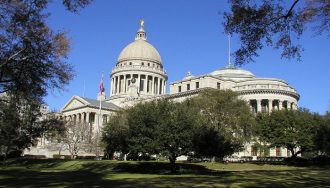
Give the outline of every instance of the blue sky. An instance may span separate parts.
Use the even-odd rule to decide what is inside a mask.
[[[138,20],[142,18],[145,20],[145,28],[149,42],[157,48],[162,58],[163,63],[168,75],[168,83],[182,79],[189,70],[194,75],[206,74],[227,65],[228,59],[228,48],[227,35],[223,33],[222,18],[222,13],[230,8],[226,0],[141,0],[137,1],[131,0],[95,0],[92,4],[76,14],[66,11],[59,1],[53,1],[49,7],[50,16],[47,21],[55,31],[67,31],[71,42],[71,50],[67,61],[73,65],[77,74],[64,91],[50,91],[45,100],[52,110],[60,110],[71,97],[75,95],[84,96],[90,98],[96,98],[99,87],[102,71],[105,75],[105,87],[107,95],[109,95],[111,70],[115,65],[121,50],[128,44],[134,40],[135,34],[139,27]],[[283,79],[296,89],[301,96],[299,106],[305,107],[322,114],[330,110],[330,44],[329,39],[326,35],[314,36],[312,32],[307,31],[298,42],[305,48],[302,54],[302,61],[282,59],[280,57],[280,51],[269,48],[263,49],[254,63],[243,66],[242,68],[250,71],[259,77],[266,77]],[[234,35],[231,44],[233,51],[239,47],[239,42]]]

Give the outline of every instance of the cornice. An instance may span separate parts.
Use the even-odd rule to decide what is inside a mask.
[[[81,109],[86,108],[90,108],[99,110],[99,107],[97,107],[89,105],[83,105],[85,106],[74,107],[76,108],[71,108],[67,110],[62,110],[61,113],[68,112]],[[103,110],[111,112],[116,112],[116,110],[111,109],[102,107],[101,110]]]
[[[252,90],[236,91],[239,95],[257,94],[266,94],[268,93],[275,94],[288,95],[295,98],[297,100],[301,99],[300,98],[300,95],[297,93],[289,91],[282,90],[266,89],[254,89]]]

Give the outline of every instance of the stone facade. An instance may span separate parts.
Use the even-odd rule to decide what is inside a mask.
[[[240,98],[247,101],[251,108],[251,112],[269,112],[283,108],[295,110],[298,106],[299,95],[293,87],[283,80],[271,78],[259,78],[250,72],[233,66],[229,63],[226,67],[216,70],[210,73],[198,76],[193,76],[190,72],[181,80],[169,84],[170,88],[170,93],[166,95],[167,75],[162,64],[161,58],[158,52],[147,40],[146,33],[144,29],[144,22],[141,22],[141,26],[136,35],[135,40],[124,48],[120,54],[116,64],[112,70],[110,76],[110,97],[106,99],[104,92],[98,95],[99,100],[89,99],[77,96],[72,97],[62,109],[60,115],[64,118],[71,121],[86,122],[92,127],[92,130],[101,129],[103,124],[106,123],[117,110],[131,106],[139,102],[153,100],[157,98],[164,97],[180,102],[184,100],[188,97],[196,96],[200,91],[208,88],[223,89],[229,89],[237,92]],[[234,155],[243,156],[253,156],[255,159],[258,154],[252,143],[245,145],[245,150]],[[288,157],[288,152],[282,148],[274,148],[269,151],[270,156],[279,156]],[[100,100],[102,109],[99,109]]]

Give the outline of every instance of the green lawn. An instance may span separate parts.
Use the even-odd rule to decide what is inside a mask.
[[[128,162],[106,161],[78,160],[71,161],[57,160],[14,160],[0,166],[0,187],[120,187],[124,188],[133,187],[229,187],[330,187],[330,171],[329,166],[319,167],[297,167],[277,165],[236,164],[206,163],[178,163],[178,174],[170,174],[170,165],[166,162]]]

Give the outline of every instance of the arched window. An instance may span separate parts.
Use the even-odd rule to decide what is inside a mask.
[[[144,62],[142,62],[141,65],[144,66]]]
[[[129,62],[129,65],[132,65],[132,62]]]

